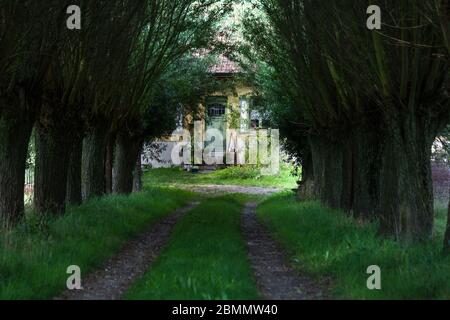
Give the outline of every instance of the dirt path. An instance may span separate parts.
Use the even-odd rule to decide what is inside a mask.
[[[151,229],[138,238],[129,242],[122,250],[122,251],[105,263],[102,268],[88,275],[82,279],[82,285],[84,289],[79,291],[66,291],[58,300],[119,300],[136,279],[148,271],[149,267],[155,260],[163,247],[167,242],[175,225],[182,216],[197,206],[197,201],[186,207],[178,210],[150,228]]]
[[[301,275],[286,264],[286,260],[283,251],[273,239],[263,225],[258,222],[256,215],[257,203],[247,203],[242,216],[242,229],[247,245],[249,256],[258,286],[264,298],[272,300],[313,300],[326,298],[325,293],[325,286],[319,284],[307,277]]]

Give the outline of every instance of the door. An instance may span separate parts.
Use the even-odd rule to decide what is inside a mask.
[[[223,145],[222,150],[217,150],[212,156],[222,157],[224,161],[226,142],[227,116],[227,104],[228,100],[227,97],[208,97],[206,103],[206,130],[212,129],[216,129],[221,133],[223,141]],[[207,137],[205,143],[205,148],[209,146],[213,141]],[[222,160],[221,163],[225,163]]]

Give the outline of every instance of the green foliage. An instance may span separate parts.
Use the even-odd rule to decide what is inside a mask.
[[[438,238],[431,242],[419,245],[405,246],[389,239],[384,239],[377,235],[377,226],[373,224],[363,224],[338,211],[329,209],[315,202],[298,203],[292,195],[279,195],[265,202],[258,210],[259,217],[288,250],[293,264],[299,268],[317,277],[331,276],[333,291],[338,298],[354,299],[450,299],[450,257],[443,257],[441,250],[442,228],[438,229]],[[366,270],[371,264],[380,266],[382,273],[382,290],[371,291],[366,288],[367,277]],[[440,212],[439,221],[442,217]]]
[[[70,208],[65,216],[57,218],[53,217],[39,218],[35,215],[29,214],[26,222],[7,234],[2,234],[0,238],[0,299],[41,299],[52,298],[65,289],[67,276],[66,271],[69,265],[79,265],[83,273],[89,272],[110,257],[132,237],[138,234],[166,214],[185,204],[190,197],[187,192],[158,189],[153,189],[141,194],[134,194],[130,197],[120,196],[112,196],[87,202],[79,207]]]
[[[260,95],[261,106],[266,109],[284,137],[288,151],[302,160],[308,153],[308,135],[317,134],[326,136],[339,142],[341,135],[348,136],[360,122],[380,123],[380,119],[407,118],[417,112],[428,113],[433,120],[432,131],[448,122],[450,115],[448,111],[448,96],[445,92],[448,82],[448,54],[443,47],[449,24],[445,16],[446,8],[440,0],[431,5],[428,1],[405,0],[378,3],[383,12],[391,12],[383,17],[383,30],[379,32],[369,31],[365,26],[367,1],[331,1],[325,6],[316,1],[306,0],[258,0],[246,14],[243,24],[245,38],[240,49],[243,62],[254,72],[249,74]],[[384,130],[395,122],[387,121],[386,125],[379,127],[376,131]]]
[[[227,121],[230,129],[237,129],[241,128],[241,120],[242,122],[240,110],[241,109],[233,108],[229,105],[227,107],[228,110]]]
[[[163,300],[167,299],[184,300],[224,300],[258,299],[259,296],[247,257],[245,245],[240,233],[240,220],[242,204],[232,196],[207,200],[191,212],[187,214],[175,228],[173,235],[167,247],[147,274],[132,287],[126,298],[135,299]]]
[[[436,161],[441,162],[445,162],[449,163],[450,161],[450,125],[446,127],[440,132],[438,137],[435,143],[432,156]]]
[[[151,140],[155,138],[171,134],[178,126],[186,114],[196,114],[198,105],[204,95],[219,90],[222,84],[207,71],[213,63],[212,57],[197,57],[189,53],[184,56],[172,64],[159,80],[154,83],[148,104],[148,108],[144,110],[141,117],[144,130],[144,135],[147,140]]]

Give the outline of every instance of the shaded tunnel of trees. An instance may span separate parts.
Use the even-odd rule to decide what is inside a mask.
[[[264,14],[248,13],[244,22],[246,42],[244,49],[250,69],[256,55],[259,60],[258,68],[266,71],[256,73],[255,78],[265,100],[273,126],[280,128],[282,134],[287,140],[287,148],[300,159],[303,172],[299,196],[303,199],[318,199],[329,206],[342,209],[357,218],[379,221],[381,233],[407,241],[422,241],[432,237],[434,215],[430,157],[433,141],[448,127],[450,114],[449,91],[449,41],[450,1],[425,1],[404,0],[392,1],[364,1],[262,0],[256,4]],[[379,5],[382,15],[381,30],[369,30],[366,23],[368,18],[367,9],[371,5]],[[450,229],[445,244],[449,248]]]
[[[229,11],[228,1],[208,0],[204,1],[182,0],[172,1],[154,0],[120,1],[116,0],[84,1],[14,1],[2,0],[0,14],[0,219],[3,229],[17,224],[24,217],[24,174],[28,145],[33,131],[36,150],[34,208],[38,214],[62,214],[67,206],[108,193],[129,194],[133,189],[133,172],[145,139],[168,133],[175,129],[176,112],[167,107],[175,104],[168,100],[174,96],[162,89],[170,80],[170,74],[187,72],[186,65],[193,66],[189,72],[202,67],[185,60],[188,52],[207,47],[213,41],[218,21]],[[82,29],[70,31],[65,24],[68,16],[66,11],[69,5],[78,5],[82,10]],[[191,95],[194,90],[200,91],[206,88],[198,87],[178,94]]]
[[[279,128],[289,151],[299,159],[302,167],[302,178],[299,197],[303,199],[318,199],[328,206],[345,210],[357,218],[379,221],[381,233],[408,241],[422,241],[430,238],[433,230],[433,192],[431,174],[431,145],[450,123],[449,76],[450,0],[355,1],[261,0],[252,2],[258,10],[248,11],[242,27],[245,41],[236,52],[249,68],[270,117],[271,126]],[[211,47],[216,38],[217,26],[234,1],[152,0],[121,1],[117,0],[75,1],[48,0],[45,4],[32,0],[11,1],[0,0],[0,208],[0,221],[3,228],[15,226],[24,216],[24,172],[31,133],[35,135],[36,161],[34,207],[37,213],[62,214],[66,206],[108,193],[127,194],[133,192],[133,172],[144,141],[170,131],[173,127],[171,111],[160,102],[151,103],[161,90],[163,75],[189,52]],[[83,29],[74,31],[66,29],[66,7],[74,4],[83,8]],[[367,6],[377,4],[383,12],[381,30],[370,30],[366,28]],[[445,245],[450,248],[450,223]]]

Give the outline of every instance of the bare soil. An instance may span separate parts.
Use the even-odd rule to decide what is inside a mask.
[[[168,216],[152,227],[146,232],[136,239],[129,241],[121,251],[103,265],[103,267],[93,272],[82,278],[82,290],[65,291],[57,300],[119,300],[130,287],[135,280],[147,272],[167,242],[172,232],[173,228],[182,216],[197,206],[199,204],[195,202],[186,207],[180,209]]]

